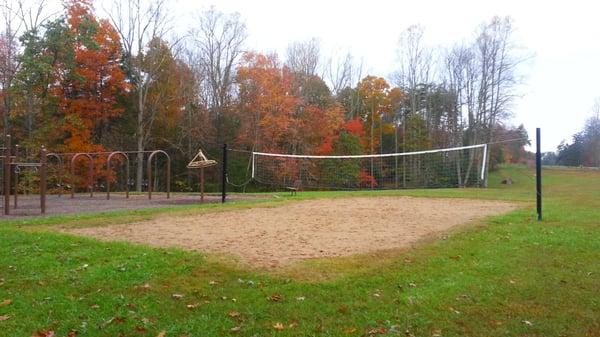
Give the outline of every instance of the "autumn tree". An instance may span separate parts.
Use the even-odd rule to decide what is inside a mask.
[[[353,87],[361,77],[362,71],[362,64],[355,64],[352,54],[348,53],[340,58],[330,57],[326,65],[324,73],[324,78],[326,78],[333,94],[337,95],[344,90]]]
[[[156,74],[162,70],[163,62],[154,62],[154,68],[144,67],[142,63],[144,59],[144,50],[150,42],[158,38],[163,38],[170,28],[168,13],[168,0],[150,0],[146,1],[132,0],[115,0],[108,14],[113,25],[121,38],[124,52],[124,66],[128,71],[130,84],[132,88],[132,94],[134,98],[134,106],[136,117],[135,140],[137,153],[136,162],[136,190],[141,192],[144,169],[143,163],[144,159],[145,141],[148,137],[149,115],[147,111],[149,85],[155,81]]]
[[[243,53],[243,45],[247,37],[246,27],[237,13],[227,14],[220,12],[213,7],[197,16],[195,26],[190,33],[190,41],[191,49],[195,54],[195,60],[199,66],[195,69],[201,73],[196,77],[201,80],[197,83],[202,87],[201,92],[204,98],[214,130],[214,143],[219,144],[223,143],[226,138],[231,138],[232,134],[226,134],[227,128],[233,121],[232,106],[234,102],[236,67]]]
[[[290,43],[287,48],[286,59],[285,64],[291,71],[308,77],[316,75],[320,64],[320,42],[315,38],[305,41],[298,41]]]
[[[2,115],[3,132],[5,135],[11,133],[11,121],[15,116],[19,114],[23,115],[23,111],[18,110],[20,104],[22,108],[22,100],[20,95],[24,94],[15,88],[18,84],[17,74],[20,70],[22,64],[22,60],[20,52],[23,48],[22,41],[19,37],[25,34],[35,32],[34,35],[38,35],[42,25],[50,16],[46,14],[46,4],[45,0],[41,0],[28,4],[21,0],[14,1],[4,0],[0,5],[0,14],[3,20],[3,27],[0,27],[0,93],[2,104],[0,108]],[[33,119],[33,112],[27,111],[26,114],[30,114],[29,118]],[[24,93],[31,99],[32,93]]]
[[[347,159],[342,161],[325,159],[320,162],[320,179],[339,186],[345,186],[348,188],[352,188],[376,186],[376,182],[373,177],[361,168],[360,159]],[[363,145],[361,140],[365,137],[365,132],[363,128],[363,123],[358,119],[352,119],[339,126],[334,133],[324,138],[316,154],[321,155],[337,155],[341,156],[354,155],[360,155],[364,153]]]
[[[382,77],[368,76],[361,80],[358,86],[358,92],[364,109],[361,117],[368,131],[366,140],[370,154],[375,154],[376,148],[380,146],[383,133],[383,128],[382,119],[384,115],[391,113],[392,108],[389,95],[390,87],[388,83]],[[374,159],[371,157],[370,166],[370,175],[374,177]]]
[[[163,146],[173,145],[173,135],[177,134],[177,128],[182,117],[182,112],[184,104],[181,88],[183,88],[182,78],[186,69],[171,53],[171,49],[168,43],[160,39],[156,38],[149,43],[147,50],[141,63],[143,69],[159,69],[155,74],[153,83],[148,87],[146,108],[147,114],[145,121],[144,129],[148,130],[144,135],[144,148],[150,143]],[[155,63],[161,63],[160,67]]]
[[[243,58],[242,64],[238,70],[239,93],[240,99],[240,117],[242,121],[242,132],[239,137],[243,142],[250,145],[254,151],[279,152],[291,152],[293,145],[290,141],[297,138],[296,131],[293,127],[296,122],[295,115],[299,102],[299,98],[292,95],[293,75],[288,68],[282,67],[276,55],[267,56],[254,53],[246,53]]]
[[[103,126],[111,119],[120,115],[124,111],[117,103],[117,94],[128,91],[129,87],[125,80],[125,75],[121,68],[122,57],[120,39],[116,31],[107,20],[96,20],[91,3],[86,0],[73,0],[68,5],[66,22],[70,36],[72,40],[73,56],[72,64],[58,71],[57,84],[52,90],[52,94],[57,98],[58,112],[64,115],[65,121],[63,128],[68,137],[64,140],[66,150],[70,152],[85,152],[98,151],[103,149],[99,142],[108,130]]]
[[[0,98],[2,102],[0,109],[2,113],[3,134],[6,135],[10,133],[10,117],[13,106],[12,94],[11,89],[14,81],[14,77],[17,71],[17,66],[18,62],[17,58],[18,54],[17,30],[16,23],[18,19],[13,3],[5,0],[0,6],[0,12],[5,26],[0,28]]]
[[[26,152],[36,149],[43,144],[55,150],[62,146],[64,136],[62,132],[65,119],[58,111],[57,99],[54,92],[61,83],[60,79],[73,68],[74,56],[73,39],[66,22],[66,18],[62,16],[54,20],[45,22],[40,26],[26,31],[19,39],[24,48],[19,58],[20,67],[15,76],[15,83],[11,89],[18,102],[15,102],[14,121],[15,126],[19,131],[19,137]]]
[[[398,52],[400,61],[399,68],[394,75],[396,84],[406,92],[408,93],[411,114],[418,114],[418,102],[419,96],[417,90],[420,86],[429,84],[432,77],[433,62],[432,51],[424,45],[424,34],[425,28],[420,25],[411,25],[402,33],[399,41]]]

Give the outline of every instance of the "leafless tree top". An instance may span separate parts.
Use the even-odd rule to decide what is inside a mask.
[[[315,38],[305,41],[300,41],[294,42],[288,45],[286,59],[286,64],[292,71],[306,75],[316,75],[320,61],[320,42]]]

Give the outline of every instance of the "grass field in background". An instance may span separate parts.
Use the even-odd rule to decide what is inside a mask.
[[[222,205],[183,206],[160,209],[39,218],[0,223],[0,336],[31,336],[38,332],[54,331],[56,336],[175,336],[362,336],[389,335],[412,336],[600,336],[600,171],[548,169],[544,171],[544,222],[535,222],[533,169],[511,166],[502,168],[491,176],[489,189],[454,189],[364,192],[301,192],[295,198],[280,192],[277,198],[257,201],[244,201]],[[108,243],[47,231],[53,226],[93,226],[144,220],[160,215],[174,216],[251,207],[272,207],[302,199],[355,196],[406,195],[425,197],[463,197],[520,201],[522,210],[488,219],[476,225],[449,233],[445,240],[422,243],[416,248],[331,259],[310,260],[273,272],[245,268],[225,259],[174,249],[159,249],[123,243]],[[513,185],[499,185],[501,177],[512,177]]]

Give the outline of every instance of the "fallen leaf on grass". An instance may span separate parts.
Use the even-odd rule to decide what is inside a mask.
[[[375,328],[368,331],[367,334],[368,336],[372,336],[380,334],[385,334],[387,333],[387,329],[383,327],[378,327],[380,328]]]
[[[77,331],[73,330],[72,330],[68,333],[67,337],[73,337],[77,336]]]
[[[349,334],[351,334],[357,331],[357,328],[353,327],[348,328],[344,329],[344,333]]]
[[[165,337],[166,335],[166,331],[162,331],[156,336],[159,337]]]
[[[142,285],[137,285],[133,288],[138,289],[142,289],[146,290],[151,288],[151,287],[149,283],[146,283]]]
[[[296,297],[296,300],[299,301],[304,301],[305,299],[305,297],[304,296],[303,296]]]
[[[189,309],[193,309],[196,308],[200,306],[200,303],[196,302],[195,303],[189,304],[188,304],[185,306]]]
[[[528,326],[533,326],[533,323],[527,320],[523,320],[522,323]]]
[[[273,325],[273,327],[274,329],[280,331],[284,330],[284,328],[285,328],[283,324],[279,322],[278,322]]]
[[[112,317],[112,318],[108,320],[100,325],[100,328],[104,328],[112,323],[118,324],[122,324],[125,320],[125,318],[123,317]]]
[[[240,315],[240,313],[236,311],[230,311],[228,314],[229,317],[234,318],[239,317]]]
[[[41,330],[36,332],[30,337],[53,337],[55,336],[55,332],[52,330]]]
[[[230,332],[236,333],[241,331],[241,327],[239,326],[237,326],[232,328],[231,327]]]
[[[143,327],[137,326],[134,328],[136,332],[141,333],[146,333],[147,331],[147,329]]]
[[[0,303],[0,307],[7,306],[11,304],[12,304],[12,300],[10,299],[6,299],[1,302]]]
[[[452,307],[449,307],[449,310],[454,313],[456,314],[460,314],[461,312],[457,310]]]
[[[183,298],[185,296],[181,294],[173,294],[170,296],[174,299],[179,300]]]
[[[0,321],[5,321],[11,318],[11,316],[7,315],[0,315]]]
[[[275,294],[271,295],[269,299],[274,302],[279,302],[283,300],[283,296],[279,294]]]
[[[341,305],[337,308],[337,312],[343,314],[347,314],[349,311],[349,307],[347,305],[343,304]]]

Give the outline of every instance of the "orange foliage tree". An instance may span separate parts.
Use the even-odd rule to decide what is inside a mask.
[[[69,41],[73,51],[73,59],[71,64],[63,63],[64,69],[56,69],[57,81],[50,91],[57,101],[57,113],[63,117],[62,129],[65,135],[63,148],[64,152],[88,152],[103,151],[104,147],[98,143],[106,129],[102,127],[112,118],[119,116],[124,111],[117,103],[117,94],[129,90],[121,65],[122,57],[120,39],[116,31],[107,20],[96,20],[90,0],[73,0],[67,3],[66,23]],[[95,177],[109,176],[113,180],[113,173],[103,171],[105,158],[97,158],[95,164]],[[79,180],[75,181],[75,185],[83,185],[87,183],[85,163],[79,162],[77,167]]]
[[[64,142],[66,152],[101,151],[103,147],[94,143],[94,132],[102,123],[106,123],[109,119],[119,116],[124,110],[117,104],[117,94],[128,89],[124,73],[121,68],[122,57],[120,39],[115,29],[105,20],[96,20],[91,3],[87,0],[73,0],[67,3],[67,23],[74,53],[73,63],[69,68],[58,72],[60,76],[53,90],[53,95],[57,98],[58,106],[58,112],[64,115],[65,122],[63,127],[66,135]]]
[[[293,77],[292,73],[285,67],[281,67],[279,61],[275,55],[266,56],[261,54],[248,53],[243,56],[242,64],[238,70],[238,75],[240,102],[240,117],[242,124],[239,140],[257,150],[269,152],[286,152],[291,150],[291,140],[297,137],[294,125],[297,121],[295,117],[295,113],[299,103],[299,99],[291,94]]]

